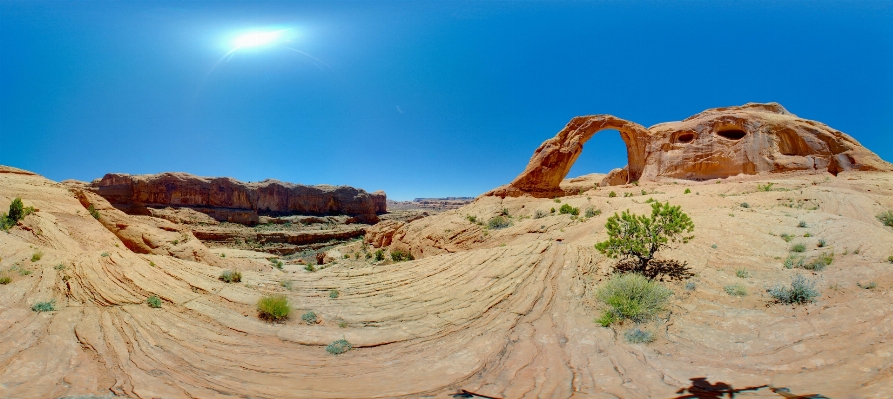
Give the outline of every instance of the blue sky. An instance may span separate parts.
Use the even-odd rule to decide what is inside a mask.
[[[886,160],[893,160],[893,1],[756,1],[428,2],[45,2],[0,0],[0,163],[27,169],[56,180],[92,180],[108,172],[143,173],[182,171],[205,176],[231,176],[248,182],[270,178],[306,184],[346,184],[370,190],[384,189],[392,199],[445,196],[474,196],[510,181],[524,168],[534,149],[577,115],[608,113],[646,125],[677,120],[709,108],[775,100],[799,116],[817,120],[848,133]],[[571,175],[605,171],[625,165],[625,147],[615,131],[601,132],[587,144]],[[288,28],[289,41],[237,51],[211,71],[241,32]]]

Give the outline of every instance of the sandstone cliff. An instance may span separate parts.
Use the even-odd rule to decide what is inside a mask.
[[[217,220],[250,224],[258,222],[258,215],[311,214],[321,215],[330,214],[344,214],[354,216],[359,222],[374,223],[378,221],[378,214],[386,212],[386,195],[382,190],[370,194],[361,189],[345,186],[308,186],[271,180],[254,183],[244,183],[231,178],[206,178],[184,173],[165,173],[154,175],[134,175],[111,173],[91,184],[91,189],[114,205],[130,213],[147,214],[146,206],[170,206],[189,207],[207,214]]]
[[[679,122],[660,123],[649,128],[609,115],[593,115],[573,118],[555,137],[547,140],[537,148],[524,171],[509,184],[485,194],[503,197],[527,194],[539,197],[563,196],[560,184],[583,149],[583,144],[599,131],[606,129],[617,129],[627,146],[628,164],[625,168],[612,170],[600,185],[617,185],[635,181],[658,181],[664,178],[699,180],[722,178],[743,174],[748,175],[795,171],[838,173],[851,170],[872,171],[893,171],[893,165],[883,160],[848,135],[821,123],[797,117],[777,103],[749,103],[742,106],[709,109]]]

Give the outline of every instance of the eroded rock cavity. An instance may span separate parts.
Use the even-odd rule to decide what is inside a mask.
[[[507,186],[500,187],[486,194],[504,197],[524,195],[547,197],[564,195],[559,186],[582,151],[584,143],[602,129],[617,129],[627,146],[628,164],[625,168],[612,170],[600,185],[618,185],[640,180],[644,181],[672,178],[695,180],[722,178],[736,175],[798,171],[829,172],[835,174],[847,170],[893,171],[893,165],[883,160],[848,135],[818,122],[799,118],[777,103],[749,103],[742,106],[709,109],[679,122],[660,123],[649,128],[609,115],[576,116],[554,137],[547,140],[537,148],[524,171]]]

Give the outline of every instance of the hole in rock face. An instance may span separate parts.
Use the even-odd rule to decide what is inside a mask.
[[[677,137],[676,141],[680,143],[688,143],[694,140],[694,134],[690,133],[684,133],[677,136]]]
[[[739,140],[745,136],[746,132],[740,129],[732,128],[733,129],[728,129],[717,132],[718,135],[725,138],[733,140]]]

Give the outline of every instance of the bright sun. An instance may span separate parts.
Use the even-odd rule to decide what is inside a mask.
[[[257,31],[243,34],[235,38],[233,43],[236,48],[256,47],[271,44],[277,42],[283,35],[284,30],[279,30],[277,31]]]

